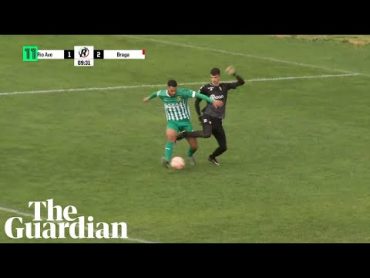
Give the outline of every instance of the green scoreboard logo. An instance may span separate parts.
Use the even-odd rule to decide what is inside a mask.
[[[38,61],[38,47],[36,46],[23,46],[23,55],[22,55],[24,63],[25,62],[34,62]]]

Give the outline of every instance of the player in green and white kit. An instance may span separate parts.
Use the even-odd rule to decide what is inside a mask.
[[[216,109],[224,104],[222,101],[212,99],[207,96],[186,88],[177,88],[177,82],[174,80],[169,80],[167,84],[167,89],[156,91],[144,99],[144,103],[154,98],[159,97],[164,102],[164,106],[167,122],[166,136],[167,140],[165,147],[165,154],[162,160],[163,165],[168,168],[172,155],[174,143],[176,142],[176,137],[178,133],[185,130],[189,132],[193,130],[190,118],[190,113],[188,105],[188,99],[195,97],[206,101],[212,104]],[[193,154],[197,151],[197,143],[196,138],[187,138],[190,147],[188,153],[188,157],[194,162]]]

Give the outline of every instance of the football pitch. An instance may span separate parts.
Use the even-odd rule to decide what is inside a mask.
[[[18,36],[0,36],[0,193],[0,242],[81,242],[124,243],[147,242],[174,243],[370,242],[370,45],[358,47],[338,41],[312,41],[271,36],[199,36],[156,36],[152,35],[92,36]],[[203,84],[209,82],[209,70],[214,67],[223,69],[232,64],[247,83],[229,94],[224,124],[229,150],[218,158],[222,165],[218,168],[208,162],[207,157],[218,146],[214,138],[198,139],[197,166],[178,171],[163,168],[159,162],[164,151],[166,122],[162,103],[158,98],[144,104],[142,99],[158,89],[164,88],[168,79],[176,79],[180,85],[196,90]],[[28,206],[28,201],[43,201],[47,198],[62,206],[74,205],[78,210],[78,215],[93,216],[98,222],[127,222],[128,239],[11,239],[4,232],[5,221],[11,217],[21,217],[28,222],[32,220],[32,211]],[[36,45],[41,49],[71,49],[77,45],[92,45],[97,49],[146,49],[146,60],[95,60],[94,67],[73,67],[73,60],[42,60],[38,62],[22,62],[23,45]],[[175,144],[174,155],[185,157],[188,146],[184,140]],[[191,99],[190,104],[194,129],[200,129]],[[222,81],[233,81],[232,77],[222,73]]]

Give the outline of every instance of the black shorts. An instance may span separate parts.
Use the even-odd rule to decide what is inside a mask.
[[[212,130],[222,129],[222,119],[210,116],[211,115],[203,114],[201,118],[202,124],[203,125],[210,125],[212,126]]]

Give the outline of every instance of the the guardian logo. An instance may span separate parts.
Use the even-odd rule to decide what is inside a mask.
[[[127,239],[127,224],[124,222],[115,222],[111,223],[99,222],[95,223],[93,216],[81,216],[77,217],[77,208],[71,205],[64,207],[53,204],[53,199],[49,199],[45,201],[32,201],[28,203],[28,207],[34,210],[32,222],[25,222],[22,217],[12,217],[7,220],[5,224],[5,232],[8,237],[14,239],[21,239],[25,238],[32,239],[63,239],[67,238],[78,239]],[[45,218],[42,217],[42,212],[45,213]]]

